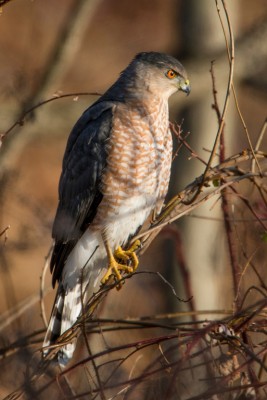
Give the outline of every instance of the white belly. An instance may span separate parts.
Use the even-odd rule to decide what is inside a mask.
[[[91,227],[86,230],[68,257],[63,273],[62,279],[65,290],[72,289],[80,280],[83,272],[86,276],[85,280],[91,283],[95,289],[100,282],[102,276],[107,265],[107,259],[106,250],[102,239],[101,232],[105,232],[106,237],[113,252],[119,246],[125,244],[130,236],[135,234],[138,229],[148,217],[151,211],[154,207],[155,197],[140,196],[136,196],[127,199],[116,211],[116,213],[105,220],[105,225],[97,227],[97,231]]]
[[[125,199],[123,203],[117,208],[116,213],[108,218],[105,222],[104,230],[110,246],[114,250],[119,246],[125,244],[130,236],[134,235],[138,229],[144,222],[148,217],[152,210],[155,206],[156,196],[140,195],[139,196],[135,196]]]

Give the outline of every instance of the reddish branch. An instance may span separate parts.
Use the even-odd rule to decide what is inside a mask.
[[[225,188],[221,193],[222,202],[221,206],[223,214],[225,229],[229,252],[230,259],[231,263],[234,291],[235,305],[236,310],[240,310],[241,299],[241,295],[239,287],[240,273],[240,267],[238,261],[236,246],[235,234],[234,225],[233,221],[231,217],[231,203],[229,197],[229,188]],[[212,81],[212,89],[214,104],[212,104],[212,108],[215,110],[217,117],[219,126],[221,126],[221,133],[219,137],[219,155],[220,163],[223,163],[225,160],[225,125],[223,122],[223,118],[219,106],[217,96],[216,84],[214,70],[214,62],[212,61],[210,70]]]

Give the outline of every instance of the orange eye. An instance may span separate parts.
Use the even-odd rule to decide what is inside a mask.
[[[176,77],[176,73],[172,70],[168,70],[166,74],[166,76],[170,79],[174,79],[172,78]]]

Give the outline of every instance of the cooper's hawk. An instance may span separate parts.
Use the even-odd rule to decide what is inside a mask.
[[[118,281],[122,271],[130,272],[137,266],[138,261],[133,248],[125,252],[121,248],[138,230],[151,213],[160,211],[167,191],[170,175],[172,152],[172,140],[169,124],[168,97],[179,90],[189,93],[190,88],[185,69],[176,59],[168,55],[154,52],[144,52],[137,55],[107,92],[83,113],[70,134],[63,161],[63,167],[59,185],[59,203],[53,227],[54,248],[51,260],[52,281],[53,287],[58,280],[58,289],[44,345],[53,344],[59,336],[74,324],[82,309],[82,303],[99,287],[100,283],[104,284],[112,273]],[[59,362],[65,365],[72,356],[75,344],[68,344],[59,351]],[[131,263],[129,267],[118,260],[130,259]],[[108,270],[104,273],[106,266]]]

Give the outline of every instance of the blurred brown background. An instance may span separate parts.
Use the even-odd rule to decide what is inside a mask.
[[[184,132],[190,131],[189,141],[197,152],[207,159],[209,154],[202,148],[211,149],[216,133],[216,116],[210,107],[213,101],[210,73],[210,61],[215,60],[216,83],[221,106],[225,95],[228,67],[223,34],[213,0],[140,0],[130,1],[108,0],[45,0],[13,0],[5,5],[0,16],[0,134],[4,133],[23,113],[34,105],[57,94],[88,92],[104,93],[138,51],[159,51],[174,55],[186,66],[193,90],[189,98],[178,95],[171,99],[171,120],[182,124]],[[2,316],[0,322],[2,344],[12,342],[21,331],[28,333],[43,327],[39,309],[39,294],[40,277],[46,255],[51,244],[50,232],[57,203],[57,188],[63,153],[68,135],[77,118],[97,97],[74,95],[42,106],[26,117],[23,126],[17,127],[4,139],[0,154],[0,231],[10,226],[0,243],[0,308]],[[254,144],[266,116],[267,104],[267,0],[237,0],[227,2],[236,40],[235,80],[239,104]],[[232,282],[225,249],[224,237],[218,222],[186,217],[181,230],[185,255],[192,278],[192,286],[196,304],[201,309],[232,306]],[[127,282],[127,302],[125,298],[125,289],[110,296],[112,310],[107,306],[104,314],[118,317],[154,314],[166,311],[170,305],[169,290],[158,279],[140,276]],[[160,271],[171,280],[178,292],[183,296],[183,287],[175,260],[173,242],[161,235],[141,261],[141,269]],[[184,152],[174,164],[170,190],[172,195],[202,173],[203,167]],[[226,152],[228,156],[249,147],[232,100],[226,125]],[[14,379],[0,374],[0,394],[7,394],[14,386]],[[17,364],[17,383],[22,379],[24,360]],[[18,304],[25,306],[19,318],[11,319]],[[54,296],[51,291],[46,299],[48,317]],[[196,214],[204,216],[211,213],[211,203],[203,210],[197,210]],[[218,203],[212,211],[215,218],[221,213]],[[173,310],[181,306],[172,304]],[[261,146],[266,149],[266,139]],[[197,266],[193,255],[197,254]],[[47,288],[51,284],[47,276]],[[15,368],[9,360],[9,368]]]

